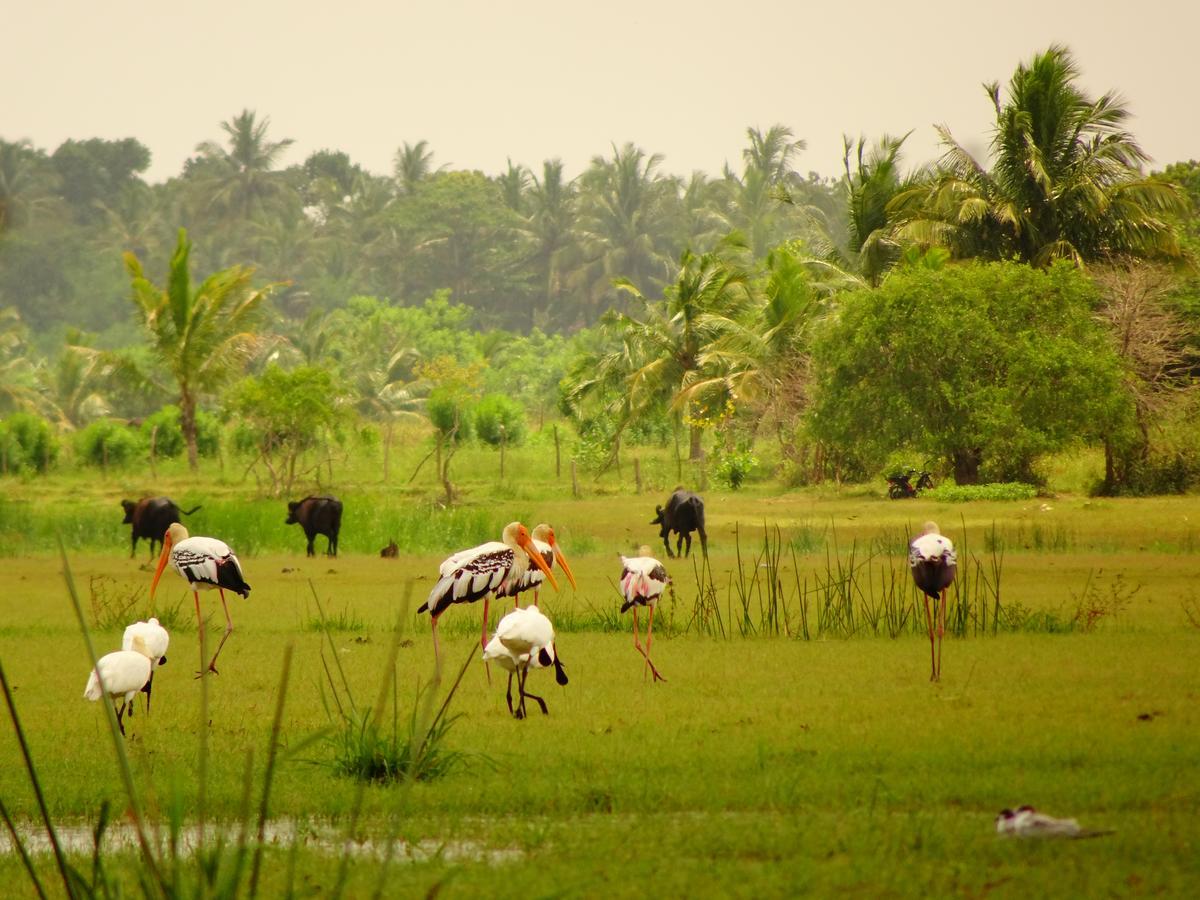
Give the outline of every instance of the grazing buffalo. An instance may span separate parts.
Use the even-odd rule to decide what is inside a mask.
[[[703,500],[697,495],[678,486],[667,502],[666,507],[656,506],[657,516],[651,523],[660,525],[660,534],[669,557],[690,554],[691,544],[691,531],[698,531],[703,552],[707,555],[707,543]],[[669,536],[672,531],[678,534],[676,553],[672,554],[669,542]],[[686,550],[681,552],[686,538]]]
[[[171,524],[181,523],[180,514],[193,514],[201,508],[199,505],[189,510],[183,510],[166,496],[142,498],[138,501],[122,500],[121,504],[125,511],[124,524],[131,524],[131,558],[135,555],[138,538],[146,538],[150,543],[151,558],[153,557],[155,543],[161,544],[165,533]]]
[[[288,503],[289,512],[285,524],[301,524],[307,538],[307,556],[315,556],[314,539],[319,534],[325,535],[328,540],[327,555],[336,557],[338,538],[343,508],[342,502],[333,496],[309,496],[302,500]]]

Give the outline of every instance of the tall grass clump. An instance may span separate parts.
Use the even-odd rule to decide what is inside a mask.
[[[1031,500],[1038,496],[1038,488],[1034,485],[1022,482],[1003,482],[974,485],[962,485],[945,483],[923,492],[922,497],[926,499],[941,502],[1004,501]]]
[[[363,708],[356,702],[332,639],[333,631],[314,588],[310,583],[330,653],[327,659],[323,647],[321,655],[328,691],[322,690],[322,697],[331,725],[325,739],[332,758],[327,764],[335,773],[368,783],[431,781],[444,776],[468,759],[467,753],[447,748],[447,736],[459,715],[449,715],[450,705],[476,652],[474,646],[437,711],[430,715],[440,680],[438,676],[424,686],[418,685],[415,700],[402,728],[399,704],[397,657],[402,637],[401,628],[394,629],[385,675],[375,704]],[[384,724],[389,686],[391,695],[391,729]],[[413,584],[409,582],[402,608],[406,610]]]

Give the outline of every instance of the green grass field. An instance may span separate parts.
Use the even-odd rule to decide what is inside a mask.
[[[657,540],[649,519],[673,482],[668,460],[646,461],[646,494],[634,496],[629,474],[584,483],[584,498],[573,499],[569,480],[495,482],[490,456],[463,454],[464,506],[448,513],[432,508],[430,481],[384,488],[363,475],[334,490],[347,502],[340,558],[305,559],[300,529],[284,526],[282,501],[259,499],[214,470],[195,483],[177,469],[155,487],[131,477],[7,482],[0,493],[0,540],[7,547],[0,604],[0,654],[52,814],[69,836],[91,825],[106,799],[124,822],[127,804],[103,708],[80,697],[90,664],[55,548],[60,533],[89,623],[147,611],[151,565],[144,549],[131,561],[117,500],[156,488],[185,504],[204,503],[192,530],[224,537],[239,551],[253,593],[232,603],[236,627],[208,689],[208,776],[200,797],[201,683],[190,597],[168,572],[156,611],[178,618],[167,665],[156,676],[153,716],[135,715],[125,747],[151,822],[206,820],[210,835],[239,821],[249,750],[258,806],[285,648],[295,648],[268,817],[283,835],[265,854],[259,891],[326,897],[338,882],[342,843],[356,817],[357,853],[345,871],[345,896],[369,896],[383,875],[386,897],[440,891],[449,896],[791,896],[805,892],[865,896],[1192,896],[1200,882],[1200,745],[1200,503],[1194,498],[1096,501],[1070,494],[1031,502],[948,504],[885,501],[878,490],[784,492],[761,482],[738,494],[707,491],[712,576],[699,585],[691,562],[667,562],[677,582],[656,623],[654,658],[668,683],[647,681],[615,592],[619,553]],[[580,585],[544,597],[572,683],[560,689],[544,671],[529,678],[551,712],[515,722],[505,707],[503,677],[473,662],[452,702],[447,746],[466,755],[463,764],[430,783],[366,787],[333,772],[329,744],[305,740],[329,727],[331,641],[357,704],[370,705],[383,685],[387,728],[397,705],[401,729],[434,670],[427,620],[414,615],[445,552],[486,539],[514,517],[554,523]],[[930,517],[965,550],[963,629],[945,642],[942,683],[929,683],[929,642],[913,625],[915,596],[888,579],[907,578],[903,541]],[[1001,808],[1026,803],[1115,833],[1090,840],[1035,842],[997,838],[992,819]],[[26,834],[38,831],[38,810],[10,724],[0,742],[0,799]],[[446,671],[439,698],[478,638],[480,608],[453,609],[441,620]],[[0,895],[34,895],[18,856],[0,853]],[[113,868],[128,890],[136,887],[136,850],[116,848]],[[55,859],[43,852],[33,858],[42,881],[55,891]],[[119,627],[92,631],[100,654],[119,645]],[[764,522],[785,549],[773,562],[763,560]],[[380,560],[377,550],[394,535],[403,550],[398,560]],[[537,469],[537,453],[514,454],[517,472]],[[209,594],[203,603],[217,634],[220,604]],[[386,865],[382,848],[392,832],[403,842]],[[314,589],[335,629],[321,633]],[[773,616],[760,576],[776,582]],[[386,662],[398,639],[394,684]],[[888,615],[904,624],[888,637]]]

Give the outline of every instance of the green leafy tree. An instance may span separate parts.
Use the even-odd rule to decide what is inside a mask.
[[[422,140],[412,144],[406,142],[397,151],[394,158],[394,174],[401,195],[410,196],[414,194],[420,184],[444,170],[445,166],[434,168],[433,163],[433,152],[429,149],[427,141]]]
[[[268,472],[273,495],[290,494],[297,477],[304,474],[300,467],[304,454],[327,446],[338,437],[348,413],[344,395],[330,372],[322,368],[302,367],[288,372],[272,364],[261,376],[244,379],[235,386],[226,404],[228,411],[239,420],[240,440],[253,446],[257,454],[256,463],[261,462]]]
[[[475,430],[481,440],[492,446],[519,444],[525,437],[525,419],[524,410],[520,403],[503,393],[492,393],[482,397],[473,410]]]
[[[148,280],[136,255],[125,253],[126,268],[132,280],[132,299],[153,348],[178,389],[181,425],[186,440],[189,464],[194,472],[198,465],[196,410],[199,397],[213,393],[230,381],[261,341],[255,330],[260,308],[274,286],[255,289],[252,285],[253,270],[240,265],[217,271],[193,288],[189,268],[190,243],[185,230],[180,228],[177,245],[170,262],[165,287],[158,287]]]
[[[914,269],[894,272],[878,290],[843,295],[837,313],[825,322],[814,344],[815,398],[809,426],[818,438],[854,452],[869,467],[882,465],[888,454],[902,447],[945,461],[959,484],[1031,479],[1034,460],[1076,441],[1099,439],[1126,424],[1132,411],[1123,387],[1123,368],[1092,312],[1096,292],[1088,280],[1067,262],[1040,271],[1015,262],[959,266],[942,270]]]
[[[1121,254],[1143,257],[1177,257],[1180,252],[1179,240],[1167,217],[1181,208],[1181,194],[1174,185],[1142,175],[1141,167],[1148,159],[1125,125],[1131,114],[1114,91],[1093,99],[1078,86],[1080,71],[1067,47],[1055,45],[1016,69],[1003,100],[999,83],[985,85],[995,111],[995,127],[990,147],[990,170],[956,142],[945,125],[938,128],[945,151],[934,177],[898,195],[890,209],[898,219],[898,233],[902,241],[949,246],[957,257],[1016,258],[1042,267],[1059,258],[1082,263]]]

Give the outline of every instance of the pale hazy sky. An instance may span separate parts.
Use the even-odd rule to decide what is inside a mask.
[[[1016,65],[1056,41],[1072,48],[1088,91],[1120,90],[1135,116],[1130,128],[1158,166],[1200,156],[1197,37],[1200,32],[1200,1],[1117,3],[1106,0],[992,0],[988,2],[841,2],[609,0],[587,4],[562,0],[371,2],[367,0],[202,0],[196,3],[62,0],[15,0],[4,13],[5,33],[0,61],[0,139],[28,139],[50,152],[65,139],[136,137],[152,150],[151,181],[175,175],[200,141],[224,139],[218,125],[248,107],[270,118],[273,138],[294,137],[285,165],[323,148],[343,150],[372,172],[389,173],[394,152],[404,142],[428,141],[437,163],[498,174],[510,159],[534,168],[557,155],[574,176],[595,156],[626,140],[663,155],[666,173],[719,172],[727,160],[739,168],[746,127],[785,124],[808,144],[796,168],[833,176],[840,171],[842,135],[914,132],[906,145],[909,165],[937,158],[934,123],[946,123],[959,141],[982,153],[991,119],[983,81],[1007,81]]]

